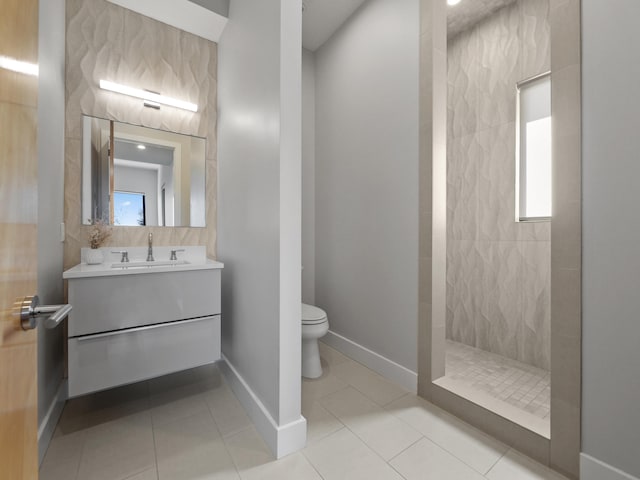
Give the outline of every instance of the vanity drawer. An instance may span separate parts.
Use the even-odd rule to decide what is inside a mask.
[[[69,279],[69,301],[74,307],[69,316],[68,336],[72,337],[124,329],[185,319],[216,315],[221,313],[220,291],[221,287],[221,274],[219,270],[201,270],[83,278]]]
[[[69,396],[73,397],[96,391],[139,381],[214,362],[220,359],[220,315],[106,333],[68,339]]]

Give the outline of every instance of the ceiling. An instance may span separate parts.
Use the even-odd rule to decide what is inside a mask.
[[[315,51],[329,39],[340,27],[366,0],[303,0],[304,10],[302,18],[302,43],[304,48]],[[517,0],[462,0],[458,5],[448,7],[447,21],[448,37],[450,38],[470,28],[481,20]]]
[[[170,166],[173,162],[173,149],[168,147],[161,146],[148,143],[144,143],[146,148],[142,151],[137,147],[144,142],[133,142],[125,140],[115,139],[115,143],[114,148],[117,159],[126,160],[144,163],[156,164]]]
[[[302,43],[304,48],[315,51],[329,39],[352,14],[367,0],[302,0],[303,5],[302,26]],[[448,37],[450,38],[468,29],[486,17],[503,7],[515,2],[517,0],[462,0],[458,5],[447,7],[447,17]],[[227,17],[229,5],[229,0],[188,0]],[[133,3],[134,0],[108,0],[115,3],[126,2]]]
[[[191,2],[199,5],[205,8],[218,14],[228,18],[229,12],[229,0],[188,0]]]
[[[304,8],[302,19],[302,41],[303,47],[309,50],[314,51],[327,41],[335,32],[366,0],[302,0]]]
[[[461,32],[466,30],[484,18],[492,14],[499,9],[516,1],[517,0],[463,0],[457,5],[448,7],[447,23],[448,29],[447,33],[449,38],[454,36]]]

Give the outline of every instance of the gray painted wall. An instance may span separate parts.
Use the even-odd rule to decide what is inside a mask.
[[[418,234],[418,86],[419,5],[417,0],[371,0],[363,5],[316,54],[316,304],[327,311],[331,330],[413,371],[417,370]]]
[[[640,404],[640,299],[638,289],[640,274],[638,193],[640,138],[638,130],[640,59],[637,36],[640,3],[635,0],[582,0],[583,82],[583,371],[582,449],[585,453],[640,478],[640,416],[637,411]]]
[[[39,155],[38,172],[38,292],[42,304],[57,304],[63,302],[63,245],[60,240],[60,226],[63,221],[64,125],[65,101],[64,72],[65,58],[65,0],[40,1],[39,53],[38,144]],[[62,380],[64,369],[62,329],[48,330],[40,324],[38,332],[38,423],[41,424],[50,407]]]
[[[234,1],[230,4],[229,21],[219,45],[218,203],[218,258],[224,262],[222,301],[223,352],[279,425],[300,418],[301,371],[300,358],[301,332],[300,310],[301,226],[301,61],[300,12],[292,2],[281,0],[263,0],[254,2]]]
[[[225,17],[228,17],[229,11],[229,0],[188,0],[216,13]]]
[[[302,301],[311,304],[315,303],[315,58],[313,53],[303,48],[302,59],[302,264],[304,268],[302,272]]]

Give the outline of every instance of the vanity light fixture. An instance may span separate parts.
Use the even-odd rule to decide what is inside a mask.
[[[447,4],[450,6],[454,6],[460,3],[461,0],[447,0]]]
[[[39,65],[31,63],[17,60],[13,58],[4,56],[0,56],[0,68],[11,71],[28,75],[34,76],[38,76],[39,72]]]
[[[145,104],[154,108],[159,108],[160,104],[166,105],[187,110],[194,112],[198,112],[198,106],[192,103],[168,97],[152,92],[127,86],[104,80],[100,80],[100,88],[106,90],[137,98],[144,100]]]

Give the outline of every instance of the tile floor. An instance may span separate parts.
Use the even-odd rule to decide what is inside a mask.
[[[460,343],[447,340],[446,351],[446,376],[451,379],[463,383],[472,388],[477,389],[495,398],[540,418],[548,419],[550,414],[550,372],[513,360]]]
[[[325,371],[320,380],[303,380],[303,413],[308,421],[308,446],[301,451],[275,462],[240,405],[215,366],[204,367],[68,401],[41,468],[40,480],[180,480],[231,479],[254,480],[358,479],[529,480],[560,480],[564,478],[430,404],[394,385],[370,370],[323,344],[321,349]]]

